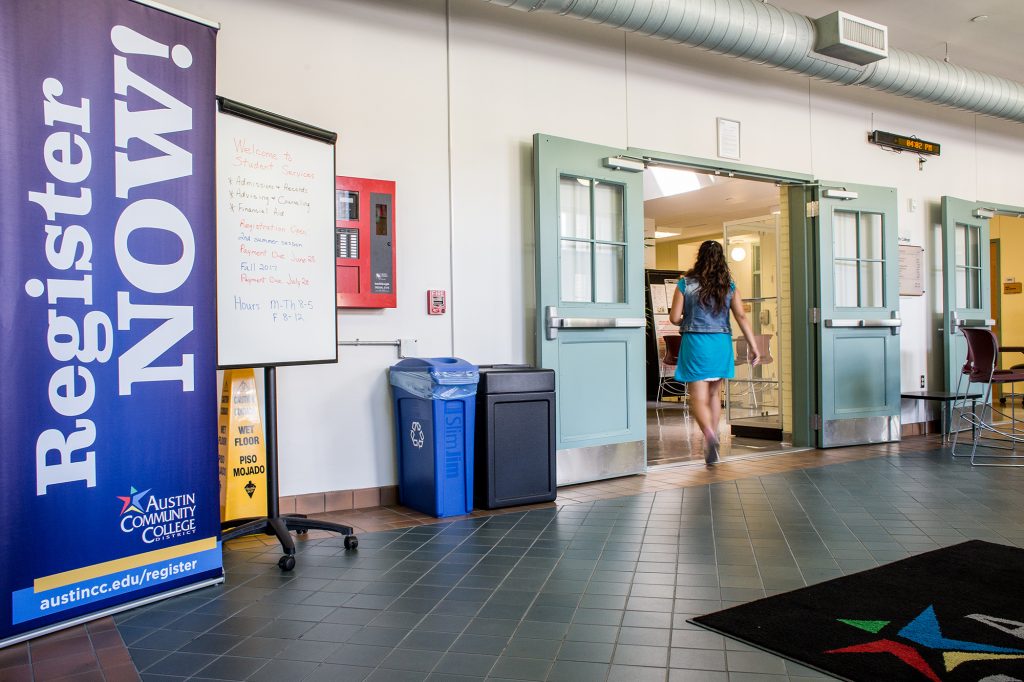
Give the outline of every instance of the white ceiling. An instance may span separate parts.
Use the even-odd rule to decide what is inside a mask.
[[[1018,81],[1024,80],[1024,0],[838,0],[835,4],[812,0],[768,0],[775,6],[813,18],[839,10],[888,27],[890,47],[942,60],[948,55],[949,61],[960,66]],[[778,208],[778,188],[772,184],[719,177],[713,186],[684,194],[645,201],[645,218],[655,218],[658,230],[680,232],[680,238],[659,239],[658,242],[701,238],[721,233],[722,222],[766,214]],[[972,22],[971,18],[987,14],[988,20]]]
[[[644,218],[655,219],[657,231],[679,232],[679,237],[667,237],[657,242],[701,238],[711,235],[721,235],[723,222],[769,214],[779,206],[779,189],[773,183],[743,180],[718,176],[711,186],[696,191],[644,201]]]

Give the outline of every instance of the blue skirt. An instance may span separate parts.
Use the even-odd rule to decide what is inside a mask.
[[[729,333],[682,333],[675,377],[676,381],[684,382],[700,381],[711,378],[733,378],[735,373],[733,339]]]

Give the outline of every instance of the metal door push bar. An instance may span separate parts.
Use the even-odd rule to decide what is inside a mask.
[[[902,323],[902,319],[828,319],[824,320],[825,327],[832,328],[889,328],[894,335],[899,333]]]
[[[546,339],[555,340],[560,329],[594,329],[617,328],[641,328],[647,326],[644,318],[615,317],[611,318],[563,317],[558,315],[557,308],[549,305],[546,309]]]

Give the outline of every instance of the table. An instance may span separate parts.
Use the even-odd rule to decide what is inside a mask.
[[[941,418],[940,424],[942,432],[942,442],[946,444],[952,425],[952,403],[959,398],[972,401],[972,413],[976,406],[977,399],[982,398],[981,393],[967,393],[961,396],[954,393],[942,391],[923,390],[919,391],[901,392],[901,398],[914,400],[937,401],[942,403],[940,414]]]

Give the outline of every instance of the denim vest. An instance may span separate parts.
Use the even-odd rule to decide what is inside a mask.
[[[705,307],[698,298],[699,284],[695,279],[688,280],[682,277],[677,284],[684,296],[683,319],[680,326],[680,332],[686,333],[732,333],[729,315],[734,286],[730,286],[730,290],[727,293],[723,310],[715,311],[713,307]]]

